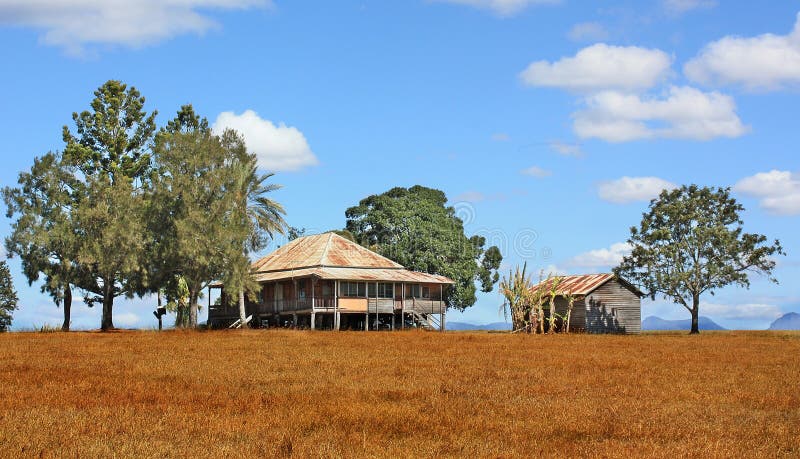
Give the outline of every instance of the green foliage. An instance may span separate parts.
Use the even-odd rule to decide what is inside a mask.
[[[63,129],[63,139],[66,145],[64,156],[68,161],[78,166],[86,176],[96,176],[102,173],[107,174],[113,183],[120,174],[130,178],[143,177],[149,173],[150,163],[149,149],[155,132],[155,111],[148,115],[143,109],[145,100],[135,88],[129,88],[120,81],[109,80],[94,92],[95,97],[91,104],[92,110],[73,114],[77,136],[72,134],[66,125]]]
[[[144,184],[151,174],[151,148],[155,130],[155,111],[148,115],[143,109],[145,100],[136,89],[111,79],[98,89],[91,104],[91,110],[73,114],[76,130],[74,135],[66,125],[63,129],[63,138],[66,144],[63,156],[64,162],[78,170],[83,182],[80,204],[73,212],[76,235],[82,240],[77,255],[77,262],[86,270],[80,277],[79,285],[86,293],[86,303],[103,302],[101,329],[113,329],[113,301],[116,296],[145,293],[148,282],[148,275],[144,261],[148,238],[144,223],[145,195]]]
[[[304,236],[306,232],[306,228],[288,227],[287,237],[289,241],[292,241]]]
[[[236,142],[223,142],[221,138],[212,134],[207,121],[196,115],[191,105],[185,105],[157,136],[154,149],[154,172],[151,181],[147,220],[153,240],[147,251],[153,285],[171,285],[178,275],[188,287],[186,315],[180,308],[178,326],[193,327],[197,325],[198,300],[200,293],[212,280],[222,278],[232,257],[238,259],[244,241],[250,235],[236,217],[240,168],[242,163],[252,163],[252,157]]]
[[[500,277],[497,273],[502,257],[497,247],[484,248],[486,241],[482,236],[467,237],[464,232],[463,222],[456,216],[454,208],[446,205],[447,199],[442,191],[420,186],[408,188],[394,188],[382,194],[370,196],[360,201],[359,205],[346,209],[346,229],[351,232],[357,242],[413,270],[447,276],[457,282],[447,295],[448,307],[463,310],[476,302],[476,281],[480,282],[482,291],[489,292]]]
[[[5,332],[10,328],[12,321],[12,312],[17,309],[18,296],[13,286],[11,275],[5,260],[4,260],[0,262],[0,332]]]
[[[730,194],[729,189],[701,187],[691,185],[672,190],[664,190],[657,199],[652,201],[638,228],[632,227],[629,242],[632,246],[631,254],[626,256],[614,272],[635,285],[652,298],[659,295],[682,305],[692,314],[692,333],[698,333],[697,321],[699,316],[700,295],[707,292],[713,294],[715,290],[732,284],[748,288],[750,273],[766,274],[772,282],[778,282],[772,275],[775,264],[772,256],[784,253],[778,240],[768,244],[767,238],[761,234],[744,233],[740,214],[744,209]]]
[[[62,328],[68,331],[70,322],[71,286],[77,282],[81,274],[75,261],[81,245],[81,238],[77,238],[73,211],[83,197],[85,190],[82,183],[75,177],[75,169],[64,163],[60,155],[56,153],[49,153],[40,158],[36,158],[30,171],[19,174],[18,188],[6,187],[3,192],[8,218],[18,217],[11,225],[12,233],[4,242],[10,256],[20,255],[23,272],[30,284],[37,282],[42,274],[44,279],[41,289],[52,297],[57,305],[64,304],[64,322]]]

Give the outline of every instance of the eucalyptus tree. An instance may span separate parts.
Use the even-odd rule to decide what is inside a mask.
[[[148,283],[148,274],[143,267],[148,235],[143,221],[146,201],[145,188],[146,182],[151,175],[151,149],[155,131],[155,111],[148,114],[144,109],[145,100],[136,88],[128,86],[119,81],[110,80],[95,91],[90,110],[72,114],[76,129],[74,135],[66,125],[63,129],[63,139],[66,144],[63,154],[64,163],[76,167],[85,184],[82,204],[73,215],[76,225],[76,235],[82,239],[76,259],[86,272],[81,277],[80,287],[86,292],[85,301],[89,304],[102,303],[101,330],[113,329],[113,298],[122,295],[130,296],[144,293]]]
[[[486,239],[478,235],[469,237],[465,234],[464,223],[456,214],[455,209],[447,204],[447,197],[442,191],[417,185],[409,188],[395,187],[384,193],[363,198],[359,204],[346,210],[346,228],[360,245],[368,247],[410,269],[446,276],[454,280],[456,285],[447,292],[445,299],[448,306],[462,311],[476,302],[477,282],[482,292],[490,292],[499,280],[498,269],[502,260],[501,252],[497,246],[486,247]]]
[[[652,201],[639,226],[630,228],[631,235],[628,242],[633,248],[613,272],[635,285],[652,298],[660,295],[681,305],[692,314],[691,334],[699,333],[698,320],[702,294],[709,293],[732,284],[747,288],[750,284],[750,274],[759,273],[768,276],[770,281],[777,283],[772,273],[776,263],[772,256],[784,254],[779,240],[769,243],[764,235],[744,232],[740,214],[744,209],[730,194],[729,188],[710,188],[693,185],[665,191]]]
[[[36,158],[30,171],[19,174],[18,188],[4,187],[3,195],[7,208],[7,217],[13,219],[11,234],[5,240],[6,249],[11,256],[19,255],[23,272],[30,285],[44,277],[41,289],[52,297],[57,305],[63,305],[63,331],[69,331],[71,319],[72,289],[78,283],[81,272],[76,258],[81,246],[81,240],[75,233],[74,211],[79,204],[85,190],[75,174],[75,169],[64,164],[60,155],[56,153],[49,153],[40,158]]]
[[[236,226],[240,222],[232,217],[232,210],[238,206],[241,164],[249,164],[251,158],[237,141],[225,140],[213,134],[206,119],[198,117],[191,105],[185,105],[157,136],[154,149],[154,166],[149,209],[154,243],[149,251],[152,264],[151,272],[160,279],[156,283],[174,287],[177,282],[186,284],[188,302],[175,302],[178,318],[176,325],[182,327],[197,327],[198,301],[202,291],[212,281],[224,277],[232,259],[241,256],[243,241],[249,237],[247,226]]]

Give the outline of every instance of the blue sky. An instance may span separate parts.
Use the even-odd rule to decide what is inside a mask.
[[[62,148],[61,126],[71,124],[71,112],[87,109],[94,90],[110,78],[138,87],[163,125],[182,104],[190,103],[217,126],[241,129],[264,169],[276,170],[276,181],[285,187],[275,195],[287,207],[289,224],[316,232],[344,226],[344,210],[364,197],[397,186],[420,184],[445,190],[472,233],[482,233],[505,254],[504,271],[518,263],[570,273],[607,271],[625,252],[629,226],[637,224],[650,198],[663,188],[687,183],[730,187],[745,206],[746,230],[780,239],[789,255],[779,259],[777,286],[755,277],[750,290],[728,288],[708,297],[701,312],[729,328],[764,328],[780,314],[800,308],[800,177],[797,119],[800,82],[800,26],[796,1],[762,3],[703,0],[610,1],[538,0],[269,1],[265,0],[0,0],[0,133],[0,185],[12,185],[37,155]],[[59,323],[61,312],[21,275],[18,258],[9,261],[22,302],[13,324],[16,329]],[[152,298],[116,301],[116,325],[153,327]],[[463,314],[451,313],[448,319],[478,323],[498,321],[499,295],[491,292]],[[643,304],[643,316],[689,317],[682,307],[659,300]],[[75,304],[73,322],[76,327],[97,327],[100,312]],[[10,221],[0,219],[0,235],[8,235]]]

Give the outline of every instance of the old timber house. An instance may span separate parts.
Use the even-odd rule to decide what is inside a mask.
[[[570,317],[569,330],[592,333],[618,333],[635,334],[641,332],[641,298],[643,294],[633,285],[611,274],[563,275],[556,289],[555,309],[558,316],[565,317],[568,307],[567,295],[572,295],[574,300]],[[532,288],[534,289],[544,288],[547,292],[551,286],[552,279],[548,279]]]
[[[246,312],[257,326],[292,326],[311,329],[360,330],[395,329],[413,327],[444,330],[447,306],[444,300],[447,290],[454,282],[446,277],[409,270],[389,259],[334,233],[327,233],[298,238],[252,264],[251,274],[261,287],[258,302],[247,301]],[[238,306],[227,304],[223,287],[221,304],[210,306],[208,324],[212,327],[226,327],[239,318]]]

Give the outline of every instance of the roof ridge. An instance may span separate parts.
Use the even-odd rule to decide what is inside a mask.
[[[333,232],[329,232],[326,244],[322,254],[320,258],[320,265],[325,265],[326,263],[327,256],[330,249],[334,233]]]

